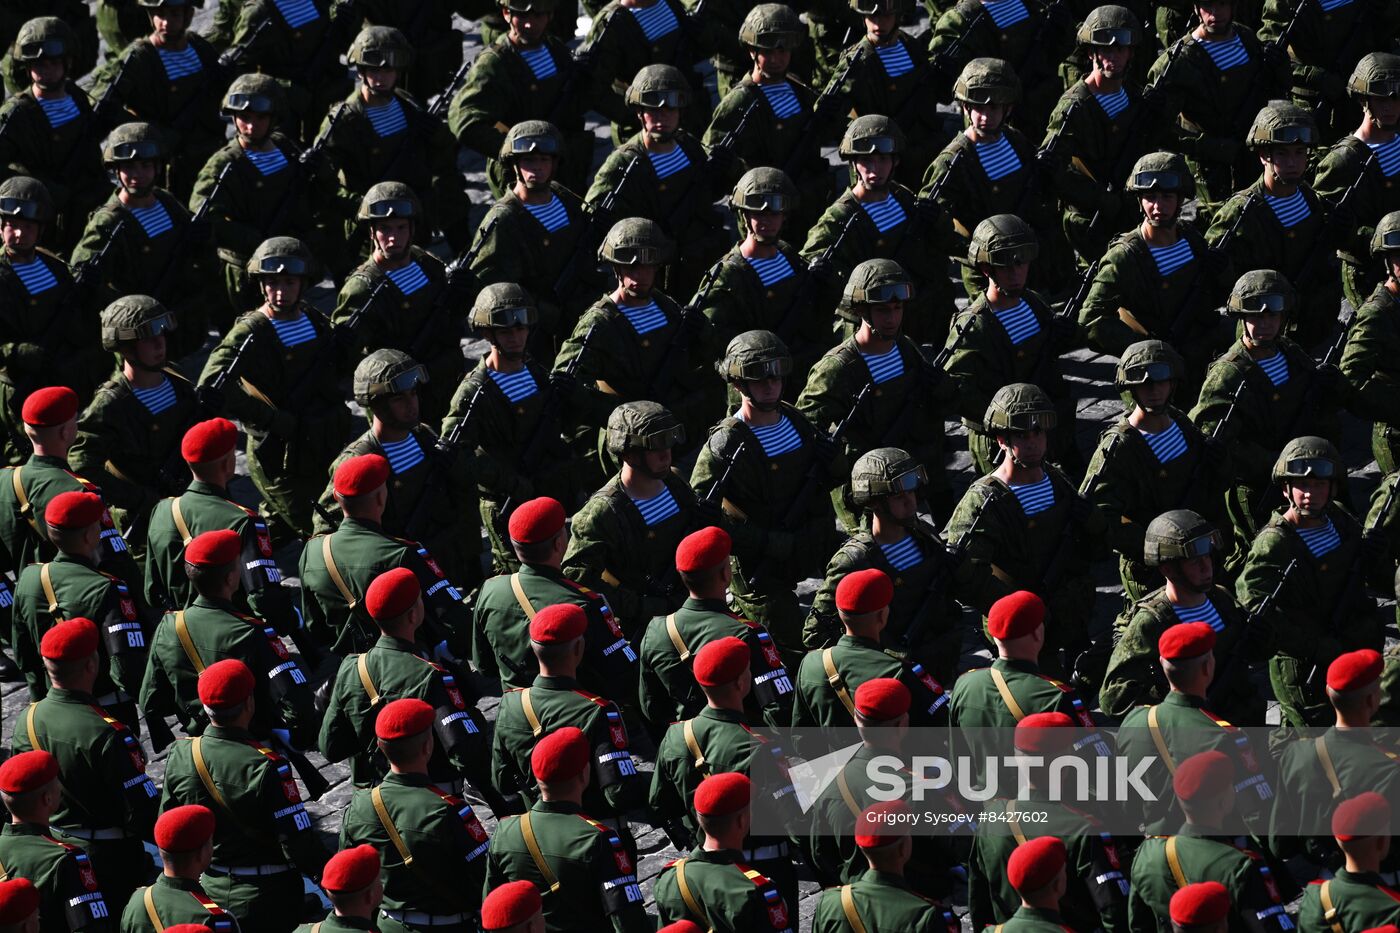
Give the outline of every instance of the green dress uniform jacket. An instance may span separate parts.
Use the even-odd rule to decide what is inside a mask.
[[[120,933],[157,933],[156,923],[160,922],[162,928],[172,925],[190,923],[199,924],[219,933],[232,933],[241,929],[237,919],[221,907],[201,889],[198,881],[165,875],[161,873],[150,886],[137,889],[126,904],[121,916]]]
[[[40,933],[67,933],[78,930],[108,933],[115,929],[110,906],[105,899],[89,857],[80,847],[53,838],[48,827],[35,824],[6,822],[0,829],[0,860],[10,878],[28,878],[40,892]]]
[[[1377,222],[1387,213],[1400,209],[1400,174],[1387,175],[1367,145],[1349,132],[1340,138],[1318,161],[1313,185],[1319,196],[1335,202],[1355,183],[1357,193],[1347,202],[1356,215],[1357,227],[1349,235],[1339,238],[1336,251],[1343,260],[1342,274],[1344,294],[1355,308],[1360,308],[1367,296],[1384,279],[1380,265],[1372,259],[1369,247]]]
[[[1357,310],[1340,363],[1341,370],[1352,386],[1351,407],[1358,416],[1372,421],[1372,451],[1383,474],[1394,473],[1400,466],[1400,442],[1395,433],[1400,424],[1400,299],[1381,283]]]
[[[389,926],[382,917],[376,921],[359,918],[336,916],[333,911],[323,920],[312,923],[306,923],[297,927],[295,933],[359,933],[365,931],[383,933]]]
[[[1171,933],[1169,906],[1171,896],[1185,884],[1214,881],[1224,884],[1230,895],[1229,929],[1238,933],[1275,933],[1292,930],[1292,923],[1279,896],[1277,885],[1260,855],[1247,848],[1239,848],[1228,839],[1187,823],[1176,836],[1155,836],[1142,841],[1133,859],[1128,925],[1132,933]],[[1177,865],[1172,865],[1170,851],[1175,853]]]
[[[543,890],[558,885],[545,905],[545,922],[548,933],[565,933],[572,930],[610,930],[614,933],[646,933],[654,928],[644,909],[642,893],[636,877],[636,844],[627,830],[616,830],[585,815],[575,803],[540,800],[523,816],[508,816],[501,821],[491,841],[484,891],[490,891],[509,881],[530,880]],[[525,829],[528,824],[539,856],[531,853]]]
[[[684,857],[668,864],[657,879],[654,890],[655,903],[661,924],[683,919],[697,921],[715,933],[751,933],[770,929],[784,933],[794,933],[796,923],[784,898],[772,881],[742,861],[743,853],[735,850],[708,850],[698,846]]]
[[[5,468],[0,475],[0,543],[9,559],[9,567],[16,575],[28,564],[55,558],[56,550],[49,540],[43,516],[51,499],[64,492],[85,491],[101,496],[102,492],[96,485],[71,470],[67,459],[33,454],[21,466]],[[99,566],[106,571],[131,580],[140,579],[140,573],[125,541],[115,527],[109,509],[103,515]]]
[[[873,679],[901,677],[903,666],[897,655],[871,640],[843,634],[830,647],[812,650],[803,657],[797,673],[792,726],[797,727],[854,727],[854,694],[861,684]]]
[[[1365,930],[1396,923],[1400,918],[1400,892],[1382,883],[1378,874],[1366,872],[1355,873],[1341,867],[1329,881],[1315,880],[1305,888],[1297,919],[1299,933],[1333,933],[1339,924],[1343,930]],[[1326,903],[1322,896],[1325,887],[1327,896]],[[1329,917],[1334,908],[1337,913]]]
[[[959,919],[951,909],[913,890],[903,876],[871,869],[848,885],[823,891],[819,896],[812,921],[812,933],[857,933],[861,929],[874,933],[956,933],[962,928]],[[852,910],[860,920],[859,928],[848,919]],[[848,889],[851,904],[848,909],[845,903]]]
[[[375,788],[357,788],[344,815],[339,839],[341,850],[366,843],[381,851],[384,898],[381,907],[390,922],[380,921],[380,930],[420,929],[427,924],[413,922],[413,914],[432,916],[432,929],[445,928],[454,931],[474,931],[473,919],[480,906],[489,847],[487,832],[471,807],[461,798],[439,790],[425,774],[389,773]]]
[[[1043,909],[1020,906],[1009,920],[998,927],[995,933],[1073,933],[1073,929],[1061,921],[1063,917],[1057,912]]]
[[[167,758],[161,805],[163,811],[185,804],[200,804],[212,810],[216,817],[212,863],[201,878],[202,889],[250,930],[292,931],[302,908],[303,874],[317,880],[329,855],[313,828],[311,816],[305,811],[291,764],[242,729],[210,725],[200,737],[175,743]],[[209,779],[207,783],[196,763],[202,760]]]

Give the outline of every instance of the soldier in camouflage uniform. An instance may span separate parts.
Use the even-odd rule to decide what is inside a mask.
[[[383,349],[401,352],[423,364],[427,379],[420,384],[419,397],[424,422],[437,425],[446,413],[449,400],[464,368],[461,346],[464,295],[439,258],[413,242],[418,235],[426,235],[428,228],[422,202],[409,186],[396,181],[375,183],[359,202],[355,220],[369,235],[371,256],[346,278],[330,320],[346,329],[358,357]]]
[[[1192,508],[1224,527],[1223,496],[1230,479],[1227,449],[1201,433],[1183,411],[1171,405],[1171,396],[1183,377],[1184,364],[1179,355],[1164,342],[1149,340],[1132,344],[1124,352],[1115,372],[1115,384],[1124,399],[1125,414],[1104,432],[1092,460],[1082,493],[1108,518],[1107,543],[1118,555],[1118,568],[1127,608],[1159,586],[1159,574],[1144,559],[1146,527],[1166,510]]]
[[[810,232],[801,253],[822,286],[816,303],[821,309],[836,305],[860,264],[876,260],[898,263],[916,288],[911,316],[905,325],[911,338],[919,343],[930,343],[943,338],[953,297],[946,272],[948,253],[961,252],[962,242],[949,228],[948,215],[931,199],[921,197],[893,179],[907,143],[903,131],[890,118],[879,115],[864,115],[852,121],[843,136],[837,153],[850,164],[853,184],[827,208]]]
[[[1320,437],[1304,436],[1288,442],[1271,469],[1274,488],[1280,490],[1287,509],[1271,506],[1271,516],[1252,543],[1235,588],[1242,607],[1252,611],[1281,585],[1280,597],[1261,620],[1272,634],[1275,653],[1269,660],[1270,681],[1281,706],[1284,724],[1298,727],[1325,724],[1331,713],[1323,687],[1328,664],[1345,651],[1383,646],[1382,629],[1375,602],[1366,592],[1366,582],[1389,582],[1390,562],[1383,571],[1378,566],[1383,555],[1363,537],[1359,523],[1336,501],[1347,472],[1334,444]]]
[[[1337,212],[1349,213],[1350,205],[1326,205],[1304,180],[1311,149],[1320,142],[1312,114],[1294,104],[1274,100],[1261,109],[1249,129],[1247,144],[1264,166],[1260,180],[1227,199],[1215,213],[1206,238],[1211,247],[1229,255],[1236,270],[1288,269],[1290,280],[1299,296],[1288,323],[1289,336],[1302,347],[1314,347],[1333,335],[1340,299],[1340,282],[1332,259],[1337,235],[1354,227],[1354,222],[1341,222]]]
[[[426,101],[445,90],[462,64],[463,32],[453,28],[453,13],[469,19],[480,17],[480,10],[464,0],[365,0],[356,4],[356,10],[363,14],[365,24],[398,29],[416,52],[402,79],[403,86],[418,99]]]
[[[793,655],[801,650],[802,617],[795,592],[797,582],[820,573],[835,544],[829,494],[847,473],[847,462],[830,439],[820,433],[797,408],[782,401],[784,385],[793,361],[782,341],[769,331],[750,331],[734,337],[716,368],[742,400],[736,412],[713,428],[690,477],[696,493],[722,502],[736,541],[732,590],[738,610],[771,630],[780,649]]]
[[[1233,480],[1225,502],[1234,537],[1227,566],[1233,577],[1258,530],[1278,505],[1269,471],[1278,450],[1305,431],[1331,438],[1338,438],[1337,407],[1347,396],[1347,383],[1333,365],[1318,366],[1305,351],[1282,334],[1288,316],[1297,308],[1297,296],[1285,276],[1272,270],[1259,270],[1243,274],[1230,293],[1226,310],[1238,323],[1239,339],[1212,364],[1191,417],[1199,428],[1229,449]]]
[[[125,123],[112,131],[103,146],[103,162],[119,188],[109,201],[92,213],[71,257],[76,269],[91,265],[98,282],[91,297],[95,306],[104,307],[127,295],[150,295],[165,304],[178,324],[177,334],[167,339],[170,358],[177,361],[200,349],[209,333],[207,280],[216,267],[210,243],[211,228],[208,222],[192,223],[192,215],[174,195],[157,184],[166,169],[167,153],[161,130],[147,123]]]
[[[240,316],[210,356],[199,381],[206,386],[228,367],[245,341],[253,341],[239,359],[238,371],[227,381],[227,407],[248,433],[247,460],[249,474],[283,537],[290,531],[304,536],[312,532],[312,505],[322,488],[325,466],[336,455],[350,431],[350,415],[336,386],[344,367],[342,343],[335,338],[330,322],[305,299],[306,291],[320,278],[316,263],[305,243],[290,237],[272,237],[256,248],[247,262],[247,275],[261,291],[262,305]]]
[[[4,57],[0,64],[6,96],[18,93],[27,83],[23,75],[17,80],[11,64],[14,39],[24,24],[36,16],[53,16],[63,19],[77,38],[77,46],[74,53],[73,76],[78,77],[91,72],[98,59],[99,42],[96,24],[90,5],[83,0],[18,0],[0,11],[0,46],[4,51]]]
[[[844,435],[835,439],[849,460],[877,447],[901,446],[925,467],[928,504],[938,521],[950,514],[954,497],[943,466],[943,408],[955,390],[955,384],[930,362],[914,342],[902,333],[906,304],[915,294],[909,275],[893,260],[875,259],[856,265],[846,285],[837,314],[856,325],[856,333],[826,353],[814,366],[796,408],[821,432],[846,422]],[[842,492],[832,493],[836,511],[848,533],[854,533],[861,523]]]
[[[1382,473],[1388,476],[1400,468],[1400,439],[1395,435],[1400,422],[1400,348],[1400,210],[1385,215],[1377,223],[1369,245],[1373,262],[1385,266],[1385,277],[1357,309],[1339,366],[1353,389],[1351,406],[1357,415],[1372,421],[1371,450]]]

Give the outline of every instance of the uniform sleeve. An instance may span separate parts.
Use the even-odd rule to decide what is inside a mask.
[[[490,747],[487,737],[487,726],[480,713],[467,701],[454,675],[440,670],[432,677],[426,699],[434,708],[434,737],[458,773],[468,777],[474,784],[492,786],[492,782],[485,779],[489,773]]]
[[[1140,337],[1119,318],[1118,309],[1132,303],[1131,293],[1127,291],[1129,271],[1126,267],[1131,258],[1125,252],[1112,247],[1099,266],[1080,311],[1079,322],[1094,349],[1113,356],[1120,356],[1127,347]]]
[[[305,809],[295,779],[291,764],[283,758],[274,763],[270,761],[263,770],[260,786],[256,790],[258,803],[266,819],[273,823],[284,854],[301,872],[314,880],[319,879],[323,868],[330,855],[314,829],[311,815]]]
[[[1280,898],[1275,882],[1266,874],[1269,870],[1262,862],[1251,859],[1242,869],[1231,890],[1233,905],[1243,923],[1243,928],[1251,933],[1292,933],[1293,923]]]
[[[957,507],[947,527],[948,540],[959,541],[972,529],[966,545],[967,561],[957,580],[956,590],[958,598],[985,614],[997,600],[1009,594],[1010,586],[997,577],[993,569],[1001,549],[1001,530],[996,527],[998,506],[990,489],[974,487],[967,492]],[[972,528],[974,516],[982,512],[982,519]]]
[[[290,731],[292,744],[298,748],[306,748],[315,744],[320,722],[306,674],[288,652],[279,637],[270,628],[259,630],[249,642],[254,655],[259,686],[267,691],[265,699],[275,711],[275,718],[280,728]]]
[[[1099,697],[1101,707],[1105,713],[1117,717],[1125,716],[1133,707],[1145,703],[1159,702],[1166,688],[1164,677],[1156,660],[1157,654],[1154,634],[1156,627],[1152,613],[1140,610],[1135,612],[1112,652]]]
[[[106,406],[96,402],[87,408],[79,420],[77,438],[68,456],[73,468],[101,488],[103,497],[110,504],[134,512],[147,510],[154,505],[158,497],[154,489],[128,479],[123,479],[107,468],[123,446],[115,430],[105,421]],[[98,402],[103,401],[101,397],[107,390],[100,390]]]
[[[120,690],[133,697],[139,695],[147,663],[148,647],[152,633],[140,615],[131,591],[121,581],[111,581],[96,620],[108,657],[110,677]]]
[[[282,575],[273,556],[272,543],[266,522],[259,516],[249,518],[240,532],[242,540],[241,563],[241,583],[252,613],[270,624],[280,636],[289,636],[300,627],[300,619],[289,592],[282,584]]]
[[[57,896],[61,901],[65,922],[71,931],[98,931],[105,933],[114,929],[111,911],[116,905],[108,904],[89,858],[81,849],[73,849],[60,865],[56,876]],[[44,917],[46,922],[58,923],[58,917],[49,922],[46,913]]]
[[[109,788],[118,788],[126,810],[120,816],[120,822],[130,835],[145,840],[151,840],[159,806],[159,789],[145,771],[145,761],[139,740],[128,730],[122,727],[105,733],[98,760],[103,785]]]
[[[610,509],[602,497],[595,496],[573,517],[571,538],[562,569],[566,575],[602,593],[619,619],[636,620],[649,614],[645,610],[646,597],[628,588],[607,582],[603,574],[613,575],[608,566],[615,558],[612,543],[620,538],[611,520]]]
[[[1363,308],[1351,330],[1340,364],[1342,371],[1354,388],[1353,409],[1362,417],[1391,424],[1400,423],[1400,388],[1393,374],[1400,363],[1394,356],[1393,342],[1385,339],[1386,326],[1375,308],[1368,302]]]
[[[614,933],[651,933],[654,926],[643,905],[643,897],[636,873],[635,855],[622,840],[616,846],[610,843],[606,835],[599,833],[590,862],[590,870],[598,889],[598,896]]]
[[[615,813],[625,813],[642,806],[647,790],[631,755],[628,735],[620,711],[613,703],[596,708],[586,731],[593,752],[592,771],[592,783],[601,789],[607,802]]]
[[[1123,448],[1129,442],[1126,435],[1110,429],[1104,435],[1091,459],[1086,475],[1098,477],[1091,488],[1084,488],[1080,493],[1102,512],[1108,523],[1107,539],[1110,546],[1117,552],[1135,561],[1142,561],[1146,527],[1129,517],[1135,489],[1132,455]]]
[[[421,545],[416,545],[404,553],[400,565],[413,570],[423,588],[423,599],[426,612],[423,635],[432,639],[431,646],[446,640],[448,648],[454,656],[461,657],[469,653],[470,619],[462,599],[462,594],[445,576],[426,548]]]

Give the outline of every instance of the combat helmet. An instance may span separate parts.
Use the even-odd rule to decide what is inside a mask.
[[[775,334],[766,330],[751,330],[735,336],[729,343],[724,355],[716,365],[718,373],[728,381],[745,380],[758,380],[770,377],[786,377],[792,369],[791,353],[785,343]]]
[[[1013,214],[997,214],[980,221],[974,230],[969,245],[968,262],[974,268],[984,265],[996,267],[1006,267],[1034,261],[1038,257],[1039,241],[1034,231],[1024,220]]]
[[[1337,449],[1329,440],[1316,436],[1303,436],[1290,441],[1283,448],[1272,469],[1272,478],[1275,483],[1310,477],[1331,479],[1334,492],[1340,487],[1340,483],[1346,474],[1345,466]]]
[[[1187,560],[1208,555],[1222,547],[1222,536],[1215,526],[1194,511],[1183,509],[1166,511],[1152,520],[1146,528],[1144,540],[1144,563],[1150,567],[1158,567],[1170,561]]]
[[[746,47],[763,50],[774,50],[778,49],[795,50],[800,46],[806,30],[797,13],[789,6],[779,3],[762,3],[752,7],[744,18],[739,30],[739,40]]]
[[[865,507],[877,499],[907,491],[914,491],[927,483],[927,474],[923,465],[906,451],[891,446],[872,450],[858,457],[853,465],[850,480],[850,497],[856,506]]]
[[[677,67],[664,64],[651,64],[640,69],[626,89],[625,102],[629,107],[651,109],[666,107],[684,109],[690,102],[691,88],[684,75]]]
[[[77,38],[69,24],[61,18],[52,16],[41,16],[26,21],[18,30],[12,48],[12,60],[18,65],[26,65],[44,58],[63,58],[71,61],[78,51]]]
[[[266,239],[255,249],[246,266],[247,275],[254,277],[276,275],[286,275],[299,276],[311,283],[319,279],[315,260],[308,246],[302,241],[293,237],[279,236]]]
[[[557,0],[500,0],[500,6],[510,12],[519,14],[528,13],[553,13],[557,5]]]
[[[357,222],[366,223],[394,218],[408,219],[412,221],[421,220],[423,211],[421,201],[411,187],[401,182],[393,181],[384,181],[371,186],[362,198],[357,209],[355,217]]]
[[[651,401],[633,401],[619,404],[609,416],[606,429],[606,448],[608,452],[618,456],[631,449],[652,450],[661,450],[675,447],[686,442],[685,428],[678,418],[661,404]]]
[[[128,122],[118,126],[111,131],[104,143],[102,151],[104,165],[111,166],[126,162],[145,160],[164,162],[167,156],[167,151],[163,137],[158,127],[147,122]]]
[[[1008,62],[998,58],[982,57],[969,60],[954,83],[954,97],[961,104],[981,105],[994,104],[1012,105],[1019,101],[1022,91],[1020,79],[1016,72]]]
[[[405,352],[396,349],[384,348],[373,351],[363,358],[355,368],[352,383],[353,397],[361,406],[369,407],[374,400],[407,392],[428,382],[429,378],[425,368]]]
[[[779,169],[770,167],[756,167],[748,170],[737,182],[731,197],[731,204],[736,210],[788,212],[795,210],[799,197],[798,189],[786,173]]]
[[[247,112],[274,115],[284,110],[284,93],[278,81],[269,75],[258,73],[240,75],[232,81],[224,95],[221,105],[221,113],[228,115]]]
[[[1285,100],[1271,100],[1263,106],[1255,117],[1247,135],[1247,145],[1254,150],[1275,145],[1303,144],[1310,147],[1318,145],[1319,137],[1315,120],[1311,111]]]
[[[899,263],[891,259],[876,258],[863,261],[853,269],[845,285],[837,311],[840,316],[852,322],[859,322],[861,318],[860,310],[861,306],[911,300],[914,294],[912,279]]]
[[[403,33],[396,28],[371,25],[362,29],[351,44],[347,54],[347,61],[350,65],[382,68],[407,69],[414,59],[414,49]]]
[[[1367,97],[1383,97],[1387,98],[1400,97],[1400,55],[1383,52],[1373,52],[1362,57],[1357,63],[1348,81],[1347,88],[1350,95],[1356,98],[1363,99]]]
[[[14,176],[0,183],[0,217],[21,217],[41,223],[51,222],[55,215],[55,206],[51,195],[46,186],[39,180],[28,176]]]
[[[532,326],[538,322],[538,309],[532,297],[522,286],[514,283],[493,283],[482,288],[472,305],[469,315],[469,325],[475,329],[486,330],[497,328],[507,328],[519,325]]]
[[[857,13],[863,16],[871,17],[884,13],[891,13],[900,18],[914,12],[914,0],[848,0],[849,6]]]
[[[1183,156],[1173,152],[1159,151],[1142,155],[1134,165],[1127,181],[1124,185],[1124,190],[1135,194],[1150,191],[1176,192],[1183,202],[1195,196],[1196,189],[1195,179]]]
[[[122,343],[144,339],[171,332],[177,328],[176,319],[161,302],[152,297],[138,294],[121,297],[110,303],[100,314],[100,334],[102,349],[110,351],[116,351]]]
[[[629,266],[634,265],[665,265],[672,260],[674,244],[655,221],[645,218],[632,217],[621,220],[614,224],[605,237],[598,253],[600,260],[613,265]]]
[[[1120,5],[1108,4],[1094,8],[1079,26],[1076,32],[1076,40],[1079,45],[1088,47],[1137,46],[1141,43],[1141,23],[1130,10]]]
[[[1298,297],[1295,288],[1282,273],[1271,269],[1259,269],[1249,271],[1237,279],[1227,300],[1227,311],[1232,317],[1269,312],[1290,314],[1298,307]]]
[[[986,411],[983,422],[988,433],[1022,432],[1039,429],[1049,431],[1056,427],[1058,419],[1053,403],[1045,392],[1037,386],[1027,383],[1014,383],[1003,387],[995,393]]]
[[[1170,394],[1161,406],[1148,406],[1139,400],[1133,389],[1150,383],[1171,381],[1174,389],[1184,377],[1185,367],[1184,361],[1177,351],[1164,341],[1150,339],[1133,343],[1125,349],[1115,370],[1115,384],[1127,410],[1138,407],[1149,413],[1155,414],[1165,411],[1169,406]]]
[[[1370,244],[1370,250],[1373,256],[1379,257],[1400,252],[1400,211],[1394,211],[1384,215],[1377,223]]]
[[[895,121],[889,117],[877,114],[867,114],[856,118],[849,124],[839,144],[838,153],[841,158],[849,161],[859,156],[880,153],[898,156],[906,149],[906,136]]]
[[[559,157],[563,154],[563,138],[559,130],[551,123],[541,120],[528,120],[519,122],[512,126],[505,136],[498,154],[499,161],[509,164],[522,155],[537,154]]]

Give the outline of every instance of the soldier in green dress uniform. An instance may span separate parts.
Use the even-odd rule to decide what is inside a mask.
[[[154,933],[184,924],[191,924],[220,933],[234,933],[241,930],[237,918],[218,905],[200,886],[200,878],[212,860],[212,842],[217,818],[209,808],[196,804],[170,808],[155,821],[154,836],[163,870],[151,884],[134,891],[121,913],[121,933]]]
[[[381,878],[381,856],[379,850],[367,843],[339,851],[328,860],[320,883],[332,908],[323,920],[298,926],[295,933],[350,933],[357,931],[383,929],[380,908],[384,895],[385,888]]]
[[[1066,925],[1061,914],[1061,899],[1068,890],[1068,851],[1063,842],[1054,836],[1043,836],[1017,847],[1008,860],[1006,867],[1007,878],[1020,898],[1020,905],[1010,919],[997,926],[1002,933],[1064,933],[1071,928]]]
[[[1345,862],[1330,878],[1315,880],[1306,887],[1298,913],[1297,926],[1302,933],[1327,933],[1337,924],[1345,929],[1368,929],[1395,924],[1400,918],[1400,891],[1382,881],[1381,867],[1390,852],[1392,841],[1392,806],[1384,797],[1373,791],[1364,791],[1339,804],[1331,817],[1331,831]]]

